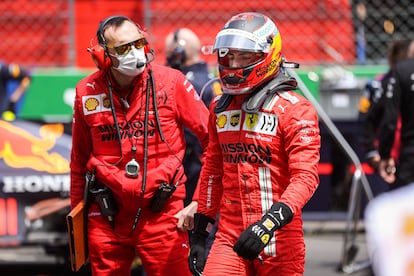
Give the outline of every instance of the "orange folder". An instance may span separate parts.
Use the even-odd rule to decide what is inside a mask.
[[[85,264],[88,262],[88,252],[87,239],[86,210],[84,201],[81,201],[76,207],[72,209],[66,217],[69,241],[70,257],[72,271],[76,272]]]

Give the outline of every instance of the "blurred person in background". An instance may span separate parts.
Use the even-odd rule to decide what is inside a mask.
[[[211,81],[216,77],[211,73],[207,63],[201,58],[201,41],[195,32],[188,28],[179,28],[167,35],[165,41],[165,53],[167,61],[167,65],[175,69],[182,71],[187,78],[193,85],[199,94],[203,91],[202,99],[208,108],[213,97],[221,92],[218,82],[215,82],[215,87]],[[210,83],[205,87],[204,87],[209,81]]]
[[[232,17],[217,35],[213,48],[217,54],[219,67],[219,77],[223,91],[222,95],[214,99],[210,107],[209,130],[209,141],[206,159],[201,171],[199,185],[200,192],[197,212],[194,216],[194,230],[192,235],[189,265],[194,275],[252,275],[303,275],[305,260],[305,245],[302,224],[302,209],[314,193],[319,183],[318,166],[320,155],[320,134],[317,114],[311,103],[302,96],[291,91],[297,88],[297,81],[286,74],[284,66],[298,66],[284,61],[282,53],[282,42],[280,33],[272,20],[263,14],[245,11]],[[218,212],[220,216],[216,237],[206,261],[205,256],[206,238]]]
[[[384,94],[384,111],[378,137],[379,137],[379,151],[381,158],[379,166],[379,173],[384,180],[391,185],[389,189],[396,189],[414,182],[414,100],[414,41],[410,45],[408,59],[399,62],[392,70],[388,89]],[[395,142],[397,129],[399,120],[401,120],[401,128],[398,142],[400,143],[398,154],[398,159],[394,159],[392,155],[392,148]]]
[[[21,66],[15,63],[10,63],[0,62],[0,114],[2,115],[2,119],[9,121],[12,121],[16,118],[17,108],[16,106],[18,102],[22,97],[26,91],[30,84],[31,80],[31,76],[29,71]],[[15,84],[14,89],[11,93],[7,93],[11,83]]]
[[[365,210],[364,217],[368,254],[372,267],[373,275],[378,276],[409,276],[414,275],[414,207],[413,199],[414,197],[414,183],[410,183],[401,188],[389,191],[378,196],[369,202]]]
[[[167,35],[165,41],[165,52],[168,66],[179,70],[184,73],[186,77],[193,85],[197,92],[201,97],[206,106],[209,107],[213,98],[221,93],[221,88],[219,82],[215,80],[215,76],[210,71],[208,65],[201,57],[201,41],[195,32],[188,28],[179,28]],[[201,159],[202,149],[200,143],[197,138],[188,128],[184,128],[186,144],[186,150],[183,162],[184,170],[187,177],[186,186],[186,191],[185,206],[190,203],[197,185],[201,168]],[[210,232],[206,248],[206,255],[208,255],[212,243],[213,243],[218,221]],[[191,231],[188,232],[191,236]]]
[[[213,82],[214,76],[209,70],[207,63],[201,59],[201,42],[198,36],[191,30],[187,28],[179,28],[167,35],[165,41],[165,52],[167,61],[167,65],[184,73],[186,77],[192,84],[199,95],[202,93],[201,97],[206,106],[209,107],[213,97],[221,92],[218,82]],[[185,206],[190,203],[197,184],[201,167],[201,162],[200,158],[202,153],[202,149],[200,143],[195,135],[187,128],[185,128],[186,152],[183,160],[184,170],[187,177],[186,186],[186,193]]]
[[[377,141],[378,130],[384,113],[385,112],[383,104],[384,99],[384,93],[393,86],[390,82],[392,70],[398,62],[408,58],[408,51],[411,41],[409,40],[397,40],[392,43],[388,49],[388,55],[387,57],[389,69],[386,73],[378,75],[367,83],[363,91],[363,94],[360,100],[359,113],[359,118],[361,125],[362,141],[362,147],[368,162],[377,173],[380,160]],[[399,144],[397,140],[393,148],[393,153],[392,155],[395,159],[398,155],[398,150]],[[399,131],[398,127],[396,133],[398,140]]]
[[[93,59],[100,70],[86,77],[77,84],[73,120],[73,135],[71,159],[71,208],[75,207],[84,197],[84,190],[88,191],[90,199],[87,224],[89,256],[93,275],[129,275],[132,262],[139,256],[146,274],[150,276],[179,275],[191,275],[188,265],[189,239],[187,231],[193,228],[193,215],[197,207],[196,197],[188,206],[184,208],[185,188],[185,177],[182,161],[185,151],[184,125],[189,128],[201,142],[202,148],[206,148],[208,141],[207,125],[208,111],[191,84],[182,73],[165,66],[151,63],[154,57],[145,33],[141,27],[129,18],[121,15],[115,15],[100,21],[96,35],[98,43],[89,49]]]

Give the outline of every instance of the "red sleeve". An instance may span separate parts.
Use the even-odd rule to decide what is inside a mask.
[[[80,90],[84,89],[85,86],[82,80],[77,86],[77,91],[75,99],[74,106],[72,129],[72,142],[71,161],[70,165],[71,171],[70,175],[71,179],[70,191],[71,205],[72,209],[74,207],[83,199],[85,182],[86,166],[88,160],[91,152],[91,143],[90,132],[88,127],[83,119],[82,99],[80,95]]]
[[[317,115],[314,109],[310,103],[306,101],[301,105],[294,109],[290,109],[290,114],[279,118],[284,139],[286,152],[287,152],[290,177],[289,184],[281,196],[280,200],[290,206],[295,213],[299,212],[313,195],[319,183],[318,164],[320,157],[320,133]]]
[[[199,140],[204,151],[206,150],[209,141],[207,127],[208,121],[209,111],[201,99],[191,83],[181,74],[179,74],[179,79],[177,80],[176,95],[176,100],[178,112],[179,120],[195,134]]]
[[[202,166],[205,164],[205,157],[207,146],[209,142],[208,127],[208,123],[209,111],[201,99],[191,83],[184,77],[181,73],[182,77],[179,78],[177,82],[176,95],[176,100],[178,112],[179,120],[189,129],[196,135],[202,147],[203,151],[203,155],[201,159]],[[199,190],[199,185],[197,185],[193,196],[193,200],[196,201],[198,200]]]
[[[218,139],[216,124],[216,115],[213,110],[217,102],[217,97],[210,106],[210,114],[208,127],[209,135],[209,142],[204,164],[202,168],[199,180],[199,185],[197,185],[197,191],[199,195],[199,203],[197,211],[198,212],[208,216],[208,217],[215,218],[217,214],[221,199],[223,190],[222,186],[223,166],[223,160],[222,153]]]

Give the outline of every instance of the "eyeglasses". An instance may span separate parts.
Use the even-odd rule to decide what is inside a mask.
[[[130,52],[131,48],[131,46],[133,46],[137,49],[139,49],[143,47],[147,44],[147,42],[145,38],[141,38],[132,42],[127,43],[117,46],[107,46],[108,48],[115,49],[115,52],[119,55],[124,55]]]

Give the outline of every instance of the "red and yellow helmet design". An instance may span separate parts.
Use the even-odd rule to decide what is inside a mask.
[[[252,92],[253,89],[269,80],[278,73],[282,60],[281,48],[282,50],[282,42],[280,34],[274,22],[269,18],[260,13],[250,12],[246,12],[235,15],[226,23],[221,31],[217,34],[213,48],[213,51],[217,51],[219,70],[219,76],[224,94],[243,94]],[[256,57],[248,65],[241,67],[234,67],[230,66],[228,55],[233,51],[256,53]]]

